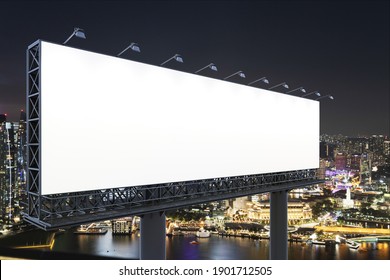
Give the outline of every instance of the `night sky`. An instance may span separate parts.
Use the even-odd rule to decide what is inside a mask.
[[[389,113],[390,109],[389,88],[389,1],[187,1],[93,2],[70,1],[64,2],[0,2],[0,113],[7,113],[10,121],[18,121],[20,110],[25,108],[25,52],[28,45],[38,39],[61,43],[72,33],[74,27],[85,28],[87,40],[74,38],[69,41],[70,46],[115,56],[131,42],[138,42],[142,53],[126,52],[123,57],[151,64],[157,65],[177,53],[183,56],[185,64],[170,62],[166,67],[188,72],[193,72],[213,61],[218,67],[218,73],[207,70],[201,74],[221,79],[239,70],[245,71],[246,79],[235,77],[232,81],[245,84],[264,76],[268,78],[271,86],[286,81],[291,89],[302,86],[308,91],[319,90],[322,95],[331,94],[336,100],[321,100],[321,133],[351,135],[349,136],[380,134],[389,135]]]

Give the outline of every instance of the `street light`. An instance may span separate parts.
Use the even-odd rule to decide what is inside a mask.
[[[317,96],[321,96],[320,92],[316,91],[312,91],[314,92],[311,92],[301,96],[301,97],[305,97],[311,95],[311,94],[315,94]]]
[[[174,59],[178,62],[182,63],[184,62],[182,56],[178,54],[175,54],[175,55],[167,60],[160,64],[160,66],[162,66],[171,60]]]
[[[270,90],[279,86],[282,86],[287,89],[290,87],[285,83],[287,82],[283,82],[283,83],[278,84],[269,88],[269,90]]]
[[[79,38],[86,39],[85,31],[83,29],[75,27],[73,32],[63,44],[64,45],[74,36],[78,37]]]
[[[234,73],[233,74],[228,76],[223,79],[226,80],[235,75],[238,75],[242,78],[246,78],[245,73],[244,75],[243,71],[239,71]]]
[[[249,85],[253,84],[259,81],[261,81],[265,83],[265,84],[269,84],[269,80],[265,77],[263,77],[261,78],[256,80],[249,83],[247,84]]]
[[[303,87],[299,87],[299,88],[294,89],[290,91],[286,92],[286,94],[289,93],[293,92],[298,90],[304,93],[306,93],[306,91]]]
[[[136,43],[132,42],[130,45],[117,55],[118,58],[121,55],[129,49],[130,49],[135,52],[141,52],[139,45]]]
[[[215,64],[213,63],[211,63],[206,66],[196,71],[195,73],[197,73],[207,68],[209,68],[213,71],[218,71],[218,70]]]
[[[322,96],[320,97],[315,99],[315,100],[319,100],[327,97],[332,100],[334,100],[334,97],[331,95],[324,95],[326,96]]]

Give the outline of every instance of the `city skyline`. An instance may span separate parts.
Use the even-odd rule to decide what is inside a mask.
[[[321,133],[368,136],[374,134],[389,135],[389,27],[388,1],[328,2],[318,2],[312,3],[299,1],[289,2],[273,1],[245,2],[186,2],[182,3],[165,1],[128,3],[120,2],[63,2],[53,4],[49,2],[1,2],[1,32],[8,42],[0,47],[0,113],[7,113],[9,121],[17,121],[21,109],[25,109],[25,51],[28,45],[39,38],[61,44],[70,34],[74,27],[85,28],[87,40],[71,39],[67,45],[114,56],[132,42],[138,42],[142,53],[124,53],[122,57],[154,65],[158,65],[176,53],[180,53],[184,59],[184,64],[167,63],[165,67],[191,73],[212,62],[218,66],[218,72],[206,70],[199,74],[220,79],[240,70],[244,71],[246,79],[233,77],[231,81],[245,85],[264,76],[270,80],[269,87],[286,81],[291,90],[303,86],[308,92],[318,90],[324,95],[331,94],[336,100],[321,100]]]
[[[307,188],[299,188],[289,191],[287,209],[287,227],[289,231],[288,259],[389,259],[388,237],[381,235],[388,235],[390,227],[389,177],[390,141],[383,136],[359,137],[330,136],[325,134],[321,136],[320,155],[320,168],[316,173],[319,178],[325,179],[324,183],[312,185]],[[13,245],[18,248],[43,249],[47,259],[69,257],[77,259],[81,256],[92,258],[119,258],[142,259],[142,238],[139,239],[140,218],[132,217],[133,223],[110,215],[103,219],[102,212],[98,210],[101,222],[95,221],[96,217],[87,223],[85,219],[78,228],[68,226],[58,231],[24,230],[33,227],[22,221],[21,211],[25,212],[26,161],[25,138],[25,115],[22,111],[20,122],[6,122],[4,115],[0,115],[0,161],[1,186],[0,191],[0,225],[3,236],[0,245],[8,247]],[[164,243],[167,247],[165,258],[173,259],[273,259],[269,252],[270,227],[272,195],[262,188],[255,193],[242,197],[244,188],[253,186],[254,177],[250,175],[251,179],[240,185],[239,194],[235,199],[210,201],[197,205],[192,198],[189,206],[166,212]],[[66,204],[58,218],[59,223],[68,211],[74,221],[74,207],[67,208]],[[191,184],[179,184],[174,187],[181,196]],[[219,191],[230,183],[220,185],[206,184],[207,188],[218,186]],[[98,235],[93,240],[82,237],[89,234]],[[352,239],[350,234],[357,233],[365,235]],[[124,239],[116,239],[117,234],[128,235]],[[203,250],[199,251],[193,245],[200,245]],[[171,188],[171,183],[160,189]],[[57,203],[42,203],[46,205],[56,205]],[[131,206],[136,208],[140,200]],[[372,234],[378,234],[377,238],[373,239]],[[261,241],[262,246],[253,246]],[[19,251],[17,257],[23,257]],[[147,198],[152,194],[146,192]],[[131,208],[126,211],[128,216]]]

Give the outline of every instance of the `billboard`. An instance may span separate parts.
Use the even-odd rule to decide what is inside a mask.
[[[247,86],[104,55],[41,41],[41,165],[41,191],[42,195],[194,180],[318,168],[319,162],[319,102]]]

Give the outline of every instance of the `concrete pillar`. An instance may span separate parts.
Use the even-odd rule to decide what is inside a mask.
[[[140,227],[140,260],[165,260],[166,256],[166,246],[165,242],[166,236],[166,220],[164,212],[158,212],[154,213],[148,214],[141,216]]]
[[[288,230],[288,217],[287,219],[288,198],[287,191],[279,191],[271,193],[270,206],[270,245],[269,256],[270,260],[288,260],[288,236],[287,238]]]

